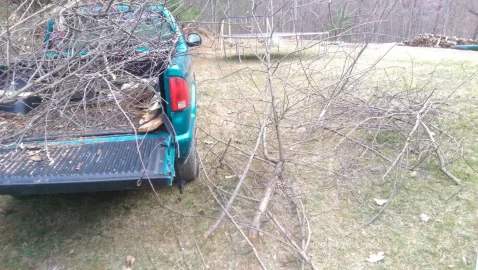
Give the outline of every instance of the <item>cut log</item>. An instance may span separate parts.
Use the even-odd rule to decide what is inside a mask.
[[[157,118],[155,118],[145,123],[138,128],[138,132],[142,133],[151,132],[159,128],[163,123],[162,119],[159,117]]]

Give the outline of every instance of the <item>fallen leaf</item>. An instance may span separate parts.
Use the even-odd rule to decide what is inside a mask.
[[[38,154],[34,154],[36,155],[30,156],[30,160],[34,162],[38,162],[42,161],[41,155],[40,157]]]
[[[29,145],[25,145],[24,148],[28,150],[37,150],[41,149],[41,146],[35,144],[31,144]]]
[[[134,265],[135,259],[133,256],[130,256],[128,255],[126,259],[126,268],[127,270],[131,270],[132,268],[133,263]]]
[[[384,253],[382,250],[381,252],[379,252],[375,254],[372,254],[365,260],[372,263],[375,263],[380,261],[384,259],[385,258]]]
[[[206,211],[204,209],[200,209],[199,212],[201,215],[206,215]]]
[[[425,222],[428,222],[430,218],[425,214],[422,213],[420,216],[420,219]]]
[[[153,98],[152,102],[151,100],[149,105],[147,110],[155,112],[160,108],[161,108],[161,98],[159,97],[157,98]]]
[[[83,162],[79,162],[76,167],[76,170],[80,170],[83,164]]]
[[[100,149],[99,148],[96,154],[97,158],[96,161],[97,163],[100,159],[102,155],[102,150]]]
[[[156,112],[146,112],[141,118],[139,122],[140,126],[141,125],[150,121],[156,116]]]
[[[138,83],[130,82],[132,83],[126,83],[122,85],[121,90],[121,91],[126,92],[124,91],[129,91],[139,88],[140,84]]]
[[[136,110],[128,112],[135,116],[141,118],[145,115],[146,112],[144,111],[138,110]]]
[[[27,151],[26,154],[30,157],[36,155],[37,155],[41,152],[39,151]]]
[[[382,206],[386,204],[388,200],[380,199],[378,199],[374,198],[374,200],[378,206]]]

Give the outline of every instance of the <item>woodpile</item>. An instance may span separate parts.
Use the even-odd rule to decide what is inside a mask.
[[[425,47],[448,48],[453,48],[457,45],[478,45],[478,40],[468,39],[462,38],[458,38],[455,36],[450,36],[430,34],[421,34],[409,40],[405,41],[404,40],[404,44],[408,46],[419,47]]]

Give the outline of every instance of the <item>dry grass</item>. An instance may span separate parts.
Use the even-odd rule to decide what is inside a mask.
[[[183,196],[175,187],[158,189],[159,201],[151,191],[101,193],[97,194],[48,196],[22,199],[0,196],[0,208],[9,213],[0,215],[0,258],[3,269],[120,269],[128,254],[137,258],[133,269],[202,269],[207,265],[212,269],[257,269],[253,256],[235,229],[225,222],[211,239],[203,240],[202,235],[214,221],[220,210],[206,187],[206,181],[203,174],[199,180],[187,186]],[[391,205],[377,221],[365,229],[357,229],[380,209],[372,198],[387,198],[394,183],[376,180],[373,174],[364,175],[364,181],[322,181],[322,176],[311,174],[301,166],[293,167],[301,177],[298,181],[312,226],[311,257],[317,267],[328,269],[361,269],[365,268],[392,269],[442,269],[447,268],[474,269],[476,254],[478,247],[478,174],[464,163],[455,163],[450,169],[464,181],[462,186],[455,186],[438,171],[435,163],[429,162],[429,170],[406,176]],[[236,180],[224,177],[232,174],[227,168],[218,168],[218,158],[215,154],[223,152],[224,145],[211,138],[208,134],[225,141],[232,137],[232,146],[247,150],[254,139],[256,127],[243,127],[243,119],[255,119],[254,107],[259,101],[248,103],[243,101],[248,97],[257,97],[256,87],[264,84],[263,74],[252,70],[261,68],[259,62],[248,56],[241,65],[236,58],[222,59],[209,50],[203,50],[195,60],[194,67],[199,85],[199,145],[200,153],[213,180],[225,190],[232,190]],[[430,72],[437,67],[433,77],[433,83],[440,84],[442,89],[452,88],[478,68],[478,53],[441,49],[396,47],[386,56],[372,75],[376,81],[386,80],[382,67],[387,67],[388,75],[409,78],[413,69],[417,84],[431,76]],[[448,123],[451,133],[464,140],[464,150],[468,153],[470,165],[478,168],[478,136],[468,120],[457,117]],[[257,247],[268,267],[290,269],[298,266],[276,241],[263,237]],[[473,124],[478,124],[476,109],[478,103],[475,93],[478,82],[477,77],[460,89],[454,100],[453,109],[470,112]],[[365,65],[387,50],[387,45],[373,45],[366,53],[361,64]],[[238,150],[228,152],[226,160],[234,169],[240,170],[245,158]],[[248,180],[251,187],[269,171],[258,163],[253,166]],[[366,263],[365,257],[384,250],[386,258],[378,264]],[[171,213],[165,206],[171,207],[176,211],[197,216],[183,217]],[[427,214],[431,219],[426,223],[420,220],[420,214]],[[244,212],[240,218],[250,218],[253,213]],[[339,66],[343,58],[336,57],[334,65]],[[327,72],[334,73],[333,65]],[[264,231],[270,228],[266,221]]]

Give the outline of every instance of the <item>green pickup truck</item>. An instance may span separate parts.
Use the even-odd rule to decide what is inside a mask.
[[[164,124],[156,130],[142,135],[129,129],[99,130],[70,134],[49,132],[45,134],[35,134],[0,142],[0,194],[21,195],[89,192],[148,188],[152,186],[165,186],[177,183],[181,190],[184,183],[195,179],[199,172],[199,163],[196,148],[195,130],[196,124],[196,84],[192,69],[192,58],[189,52],[189,47],[201,45],[201,37],[195,33],[184,36],[181,29],[170,11],[162,5],[135,7],[122,4],[111,7],[111,12],[116,14],[121,13],[124,18],[135,15],[140,8],[144,14],[148,13],[148,20],[136,19],[138,27],[148,28],[162,22],[161,35],[173,35],[177,37],[170,46],[175,52],[167,62],[160,74],[154,89],[161,97],[160,108],[153,117],[161,118]],[[23,114],[34,113],[35,109],[27,100],[36,100],[40,107],[42,102],[34,93],[27,97],[18,94],[14,100],[0,102],[0,111]],[[12,78],[13,71],[6,62],[0,69],[0,87],[5,94],[9,91],[21,91],[29,83],[21,78]],[[52,52],[55,22],[50,20],[45,37],[45,50],[43,54],[48,58],[62,57],[62,52]],[[49,159],[33,160],[26,152],[38,146],[49,148]],[[103,12],[101,4],[83,7],[75,12],[88,16]],[[148,53],[149,47],[142,46],[135,49],[140,53]],[[74,56],[69,55],[71,57],[83,57],[89,53],[86,49]],[[142,63],[142,69],[152,67]],[[148,35],[156,35],[155,31],[150,31]]]

